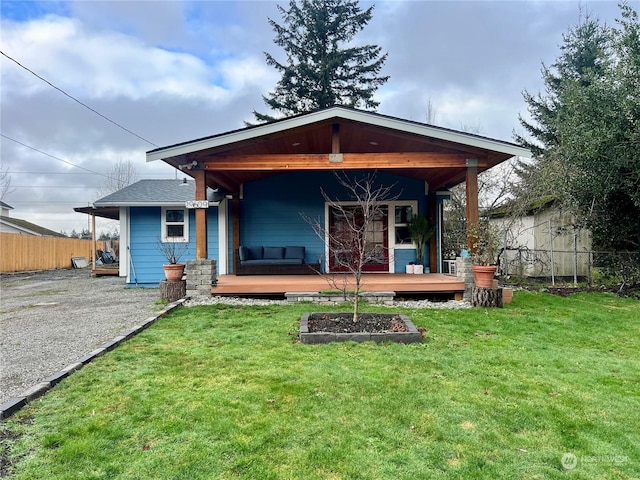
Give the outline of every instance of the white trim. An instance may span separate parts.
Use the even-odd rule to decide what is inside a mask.
[[[162,148],[146,153],[146,161],[149,162],[184,155],[237,142],[245,141],[336,118],[354,121],[405,132],[418,135],[490,150],[515,156],[532,157],[531,153],[528,149],[512,144],[489,138],[476,136],[468,133],[434,127],[429,125],[416,123],[405,120],[342,107],[333,107],[327,109],[251,128],[244,129],[208,138],[196,140],[179,145]]]
[[[218,205],[218,253],[217,274],[219,275],[228,273],[228,222],[227,211],[228,201],[225,197]]]
[[[129,267],[130,261],[130,256],[129,252],[130,244],[130,221],[129,208],[125,207],[121,207],[119,210],[120,245],[119,260],[119,277],[126,277],[126,283],[130,283]]]
[[[34,236],[48,236],[41,233],[29,229],[15,224],[10,221],[11,220],[7,221],[4,219],[0,219],[0,224],[2,224],[12,228],[21,233],[17,233],[20,234],[26,234]],[[12,232],[6,232],[9,233],[14,233]]]
[[[189,243],[189,210],[182,205],[177,207],[161,207],[161,227],[160,238],[163,243]],[[174,224],[183,224],[183,237],[169,237],[166,235],[167,231],[167,227],[166,214],[167,210],[183,210],[183,222],[173,222]]]

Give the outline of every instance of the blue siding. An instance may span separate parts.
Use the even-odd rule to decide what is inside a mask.
[[[248,246],[253,245],[275,246],[302,245],[306,247],[306,262],[314,262],[324,256],[324,244],[304,219],[303,214],[313,219],[320,219],[324,223],[324,199],[321,192],[321,187],[331,200],[349,201],[353,200],[332,172],[292,172],[244,184],[242,207],[241,243]],[[417,200],[419,212],[425,212],[427,204],[424,192],[424,182],[415,179],[378,172],[376,176],[377,181],[386,185],[395,185],[391,196],[397,196],[397,200]],[[396,250],[396,271],[404,271],[404,265],[415,258],[415,250]],[[367,173],[358,171],[348,174],[353,178],[361,178]],[[405,256],[412,258],[405,262]],[[398,262],[404,262],[400,268]]]
[[[133,284],[136,278],[138,285],[147,286],[157,286],[164,278],[163,264],[167,263],[166,259],[158,249],[158,243],[161,237],[161,207],[130,207],[130,254],[135,270],[135,279],[132,270],[130,277]],[[211,206],[208,211],[208,244],[209,258],[218,260],[218,227],[217,208]],[[192,209],[189,213],[189,249],[181,259],[181,263],[195,258],[195,214]]]

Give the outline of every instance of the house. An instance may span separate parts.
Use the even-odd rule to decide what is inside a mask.
[[[10,211],[14,208],[5,203],[0,201],[0,233],[8,233],[39,236],[58,237],[66,237],[62,233],[56,232],[35,224],[22,219],[10,217]]]
[[[514,275],[520,277],[548,277],[553,276],[569,278],[577,277],[586,278],[590,276],[591,252],[591,236],[590,231],[577,225],[574,215],[565,209],[555,197],[547,196],[532,202],[525,208],[523,214],[514,217],[508,213],[512,210],[506,205],[489,213],[490,223],[496,227],[501,240],[501,248],[507,248],[501,255],[500,265],[503,275]],[[553,258],[553,271],[551,266]]]
[[[217,275],[233,275],[238,269],[240,246],[305,246],[305,262],[320,263],[323,272],[336,272],[335,254],[324,239],[319,238],[305,218],[319,219],[328,230],[339,225],[340,220],[324,199],[323,194],[347,206],[353,203],[336,177],[336,171],[354,180],[374,172],[378,184],[391,186],[395,198],[382,204],[383,215],[374,222],[370,237],[380,255],[363,270],[384,273],[404,272],[406,264],[416,260],[414,247],[404,233],[408,219],[414,214],[424,214],[438,225],[439,232],[429,244],[423,261],[427,272],[442,272],[441,244],[442,204],[448,196],[448,187],[467,181],[468,217],[472,223],[478,219],[477,174],[514,156],[530,156],[529,151],[512,143],[356,109],[336,106],[329,108],[161,148],[147,152],[147,162],[164,161],[194,180],[142,181],[95,202],[92,211],[97,215],[119,215],[121,226],[121,275],[126,275],[129,283],[156,285],[163,277],[160,254],[154,245],[159,241],[189,241],[188,258],[215,260]]]

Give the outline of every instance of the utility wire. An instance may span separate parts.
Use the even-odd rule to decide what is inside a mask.
[[[62,162],[69,165],[86,171],[95,174],[102,176],[106,178],[113,179],[110,176],[93,170],[77,165],[36,148],[14,139],[0,132],[1,137],[14,142],[24,147],[32,150],[49,157]]]
[[[104,119],[139,139],[144,141],[155,147],[160,147],[152,142],[133,132],[127,128],[112,120],[61,89],[19,62],[2,51],[0,49],[0,54],[12,61],[22,68],[60,92],[66,96]]]

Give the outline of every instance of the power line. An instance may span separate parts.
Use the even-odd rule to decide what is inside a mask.
[[[33,75],[53,88],[57,90],[69,98],[116,126],[143,141],[155,147],[160,147],[152,142],[137,134],[125,127],[102,114],[71,95],[47,80],[2,51],[0,51],[2,55]]]
[[[66,160],[60,158],[31,146],[12,138],[0,132],[0,136],[6,139],[14,142],[24,147],[32,150],[49,157],[62,162],[69,165],[89,172],[95,174],[102,176],[106,178],[112,179],[112,177],[102,173],[83,167],[74,164]]]

